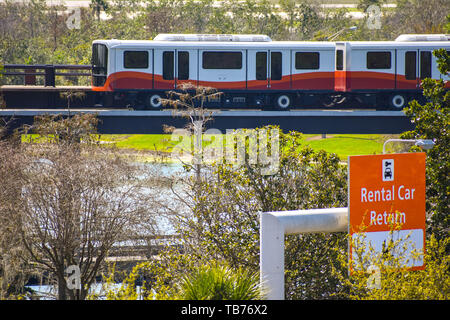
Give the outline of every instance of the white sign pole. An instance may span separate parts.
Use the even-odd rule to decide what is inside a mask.
[[[331,232],[344,232],[348,231],[348,208],[330,208],[328,209],[319,209],[288,211],[270,212],[262,213],[260,217],[261,222],[260,227],[260,279],[262,288],[266,298],[270,300],[284,300],[284,236],[287,234]]]

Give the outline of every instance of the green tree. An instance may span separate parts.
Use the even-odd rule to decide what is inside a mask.
[[[301,134],[295,132],[283,133],[279,131],[279,169],[271,175],[265,174],[267,168],[263,163],[253,164],[247,160],[243,166],[234,166],[230,163],[215,163],[204,169],[205,174],[200,184],[196,184],[197,192],[186,195],[192,205],[192,213],[180,222],[180,233],[184,239],[187,252],[200,262],[207,257],[227,262],[232,268],[242,267],[255,272],[259,269],[259,213],[267,211],[290,210],[347,206],[346,169],[336,155],[315,151],[301,145]],[[329,273],[335,255],[330,248],[334,246],[345,246],[346,242],[342,240],[344,234],[329,234],[299,235],[288,236],[286,240],[286,296],[291,299],[318,298],[330,298],[331,294],[340,290],[339,281]],[[279,130],[275,126],[269,130]],[[251,147],[247,144],[247,151]]]

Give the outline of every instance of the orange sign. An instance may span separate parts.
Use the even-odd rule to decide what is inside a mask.
[[[409,251],[414,250],[419,251],[425,249],[425,153],[404,153],[400,154],[389,154],[365,156],[351,156],[348,161],[349,183],[349,232],[352,238],[356,235],[364,234],[366,238],[366,243],[370,242],[376,252],[380,252],[387,243],[395,236],[394,240],[407,238]],[[424,269],[423,257],[419,258],[408,259],[407,265],[413,269]],[[390,232],[393,225],[400,226],[400,231]],[[407,256],[408,252],[404,252],[400,254]],[[352,250],[350,250],[350,260],[352,256]]]

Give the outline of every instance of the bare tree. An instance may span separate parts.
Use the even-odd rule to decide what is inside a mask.
[[[390,27],[395,35],[396,36],[402,33],[416,33],[420,34],[433,33],[441,33],[445,32],[444,27],[447,15],[450,9],[450,3],[445,0],[430,0],[426,1],[414,0],[406,0],[399,2],[394,14],[387,15],[386,22]],[[408,20],[408,24],[404,22]]]
[[[184,128],[185,132],[189,137],[194,136],[194,146],[193,151],[190,145],[187,147],[191,150],[187,151],[193,153],[195,175],[197,182],[200,178],[201,173],[202,151],[202,135],[205,130],[206,123],[213,120],[212,115],[212,111],[205,108],[205,103],[212,101],[217,101],[223,93],[218,91],[213,87],[195,86],[190,83],[182,83],[179,91],[168,91],[168,99],[162,99],[163,106],[168,106],[173,108],[173,115],[183,117],[189,120],[188,121]],[[175,128],[168,128],[166,132],[173,132]]]
[[[2,139],[2,131],[6,131],[4,125],[0,124],[0,154],[0,299],[6,299],[15,298],[19,295],[24,293],[24,285],[28,277],[30,269],[24,257],[24,249],[21,242],[19,225],[20,217],[17,208],[21,208],[21,190],[22,166],[24,158],[20,150],[20,144],[16,144],[14,139]]]
[[[53,144],[43,143],[30,145],[26,153],[27,157],[21,185],[22,208],[20,226],[20,233],[24,246],[32,261],[40,268],[55,276],[58,284],[58,299],[85,299],[92,284],[113,245],[120,241],[132,238],[141,230],[144,223],[153,222],[148,209],[151,203],[147,202],[148,193],[142,178],[143,172],[109,149],[100,148],[92,144],[84,143],[81,147],[78,139],[71,139],[72,129],[63,130],[64,143],[60,137]],[[55,136],[61,124],[48,124],[46,129],[54,127],[57,131],[46,131],[51,136]],[[79,270],[79,275],[68,271],[68,267]],[[83,117],[79,119],[78,127],[82,127]],[[66,122],[66,126],[72,124],[77,128],[76,122]],[[79,279],[72,279],[74,274]]]

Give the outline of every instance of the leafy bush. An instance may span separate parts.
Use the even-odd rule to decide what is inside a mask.
[[[446,253],[446,248],[449,244],[450,238],[439,240],[433,235],[426,242],[426,251],[424,255],[424,262],[426,266],[424,270],[409,270],[406,266],[407,261],[400,256],[386,254],[375,256],[372,254],[368,254],[363,257],[364,263],[354,263],[353,266],[356,270],[350,277],[344,270],[348,270],[349,265],[347,251],[341,251],[339,255],[339,260],[342,267],[340,271],[334,268],[333,273],[337,275],[342,283],[346,288],[338,294],[343,298],[362,300],[434,300],[439,299],[448,300],[450,297],[450,258]],[[406,239],[399,239],[390,245],[391,249],[405,245]],[[365,250],[363,246],[359,248]],[[377,276],[377,281],[373,282]]]
[[[188,300],[247,300],[258,299],[261,297],[259,283],[259,274],[249,272],[241,268],[234,270],[228,266],[212,265],[206,265],[195,269],[190,275],[183,277],[180,290],[180,298]]]

